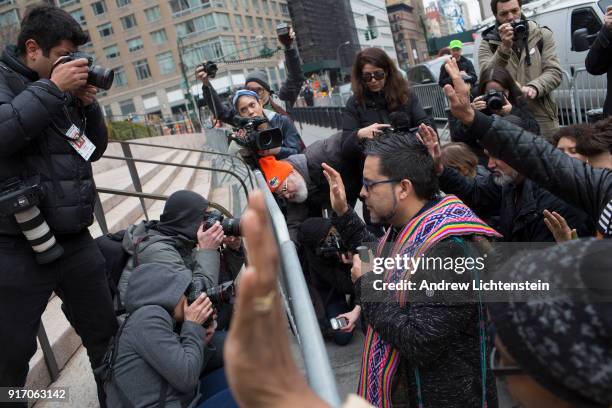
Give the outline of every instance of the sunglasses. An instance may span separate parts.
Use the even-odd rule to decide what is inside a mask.
[[[386,73],[384,71],[380,70],[372,73],[373,72],[362,73],[362,80],[366,83],[371,82],[373,79],[378,80],[382,80],[386,77]]]

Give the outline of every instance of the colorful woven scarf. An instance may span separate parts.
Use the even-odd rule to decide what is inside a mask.
[[[432,246],[450,236],[473,235],[496,237],[501,236],[476,216],[471,209],[455,196],[449,194],[432,207],[411,220],[403,229],[393,244],[392,248],[387,257],[394,257],[398,254],[413,257],[417,257],[427,252]],[[364,344],[358,393],[369,402],[377,407],[392,407],[391,386],[398,367],[399,357],[397,349],[382,339],[378,333],[368,326]],[[410,273],[410,270],[393,270],[385,272],[384,279],[388,282],[398,282]],[[390,228],[379,243],[376,253],[377,258],[381,256],[390,232]],[[401,307],[406,305],[406,291],[401,291],[398,300]]]

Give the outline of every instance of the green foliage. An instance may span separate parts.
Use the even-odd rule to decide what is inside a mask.
[[[127,140],[145,138],[158,135],[159,130],[154,127],[128,121],[115,121],[113,122],[107,122],[107,126],[109,139],[116,140]]]

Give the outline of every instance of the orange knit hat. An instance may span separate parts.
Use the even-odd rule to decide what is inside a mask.
[[[259,164],[271,191],[274,192],[278,189],[293,170],[293,166],[289,163],[285,161],[279,161],[272,155],[259,158]]]

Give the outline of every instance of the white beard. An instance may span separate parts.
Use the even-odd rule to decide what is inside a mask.
[[[297,190],[294,195],[289,201],[295,203],[302,203],[306,201],[308,197],[308,189],[305,180],[301,177],[295,177],[294,179]]]

